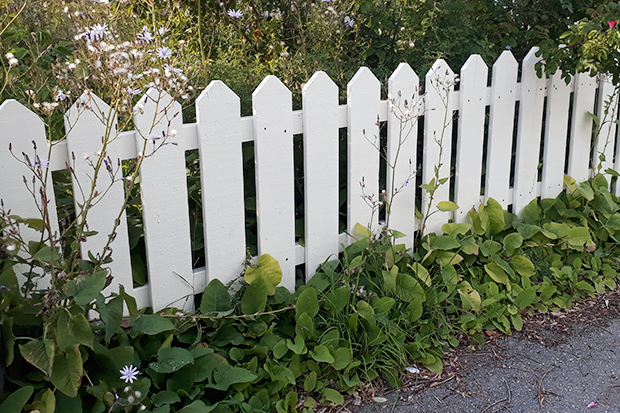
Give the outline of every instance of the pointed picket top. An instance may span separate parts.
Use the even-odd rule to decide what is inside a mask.
[[[513,200],[509,197],[510,189],[510,169],[505,166],[511,164],[514,117],[516,103],[517,89],[518,63],[510,51],[504,50],[492,67],[491,96],[489,118],[486,174],[485,175],[485,199],[494,198],[505,210]]]
[[[372,197],[374,202],[380,201],[378,180],[379,174],[379,126],[380,82],[368,68],[362,67],[357,72],[347,86],[348,128],[348,149],[347,202],[348,206],[347,219],[347,227],[349,234],[355,234],[355,227],[357,223],[365,226],[370,225],[372,230],[376,230],[378,225],[378,214],[372,214],[372,210],[361,195]],[[362,181],[364,186],[363,193],[361,186]]]
[[[141,156],[145,156],[140,167],[140,186],[142,202],[142,213],[144,221],[144,236],[147,253],[147,267],[149,271],[149,284],[153,308],[156,311],[167,306],[181,307],[189,311],[193,311],[193,274],[192,265],[185,153],[178,134],[183,128],[180,104],[167,93],[151,87],[134,107],[134,119],[136,127],[136,144]]]
[[[386,194],[393,194],[388,226],[405,234],[404,243],[408,249],[413,247],[415,227],[415,215],[410,212],[415,210],[415,181],[417,153],[418,119],[423,113],[424,109],[423,99],[420,95],[419,77],[407,63],[401,63],[388,80],[388,113],[387,146],[388,172],[386,176]],[[390,165],[395,168],[393,176],[390,170]]]
[[[195,280],[197,290],[203,290],[208,282],[216,278],[226,284],[241,273],[246,254],[245,243],[245,229],[241,130],[240,99],[229,87],[219,80],[212,81],[196,100],[196,111],[200,161],[202,192],[206,278],[202,280]],[[221,198],[212,194],[226,194],[226,203]]]
[[[94,178],[96,182],[95,190],[102,194],[95,199],[88,211],[88,227],[90,231],[97,231],[96,235],[90,236],[81,243],[82,256],[87,258],[89,251],[94,257],[103,254],[110,235],[115,230],[116,236],[109,246],[112,250],[112,262],[105,265],[113,275],[113,281],[106,291],[118,291],[118,285],[124,285],[130,293],[133,283],[127,222],[124,210],[125,195],[123,183],[118,180],[122,172],[120,168],[120,142],[116,139],[118,131],[117,116],[108,104],[92,93],[85,91],[74,103],[65,115],[65,123],[67,150],[71,159],[75,159],[72,164],[73,169],[72,180],[74,188],[83,187],[87,192],[74,191],[74,200],[76,211],[80,211],[90,193]],[[100,156],[111,161],[110,169],[118,174],[114,183],[106,167],[102,164],[98,175],[94,177],[94,169]],[[119,225],[114,229],[116,217],[122,212]]]
[[[438,173],[439,180],[447,180],[442,184],[440,184],[434,194],[433,202],[429,210],[429,193],[425,190],[422,194],[422,215],[433,213],[426,222],[425,232],[439,232],[441,225],[453,217],[451,212],[435,212],[437,203],[444,201],[450,201],[450,168],[452,132],[452,118],[451,114],[454,107],[452,92],[454,91],[455,74],[443,59],[438,59],[425,76],[425,135],[423,145],[423,165],[422,178],[423,184],[429,184],[432,180],[436,181],[435,168],[441,164]]]
[[[29,189],[34,192],[38,203],[42,204],[39,192],[40,184],[37,180],[36,186],[33,191],[32,184],[34,173],[26,164],[24,154],[30,158],[32,163],[38,162],[35,153],[40,163],[42,174],[49,165],[49,146],[46,139],[45,125],[38,116],[16,100],[9,99],[0,104],[0,123],[2,131],[0,135],[0,197],[3,201],[5,210],[26,219],[42,219],[41,214]],[[49,169],[46,184],[49,216],[52,232],[58,233],[58,225],[53,185]],[[20,235],[26,244],[30,241],[41,241],[41,233],[34,230],[23,224],[20,228]],[[28,271],[28,267],[18,263],[15,273],[19,274]],[[28,180],[28,187],[23,181]],[[13,148],[9,152],[9,145]],[[45,288],[44,284],[38,287]],[[45,233],[46,238],[50,235]],[[42,281],[47,282],[48,278]]]
[[[267,76],[252,94],[253,120],[255,148],[258,244],[259,254],[269,254],[278,260],[283,273],[281,285],[294,292],[295,287],[295,221],[293,143],[292,97],[290,90],[275,76]]]
[[[339,170],[339,126],[338,122],[339,88],[325,72],[316,72],[302,88],[304,168],[304,207],[305,227],[304,236],[306,279],[309,280],[321,263],[328,257],[336,258],[339,250],[339,186],[338,182]]]
[[[284,83],[277,77],[272,75],[267,75],[263,80],[252,93],[252,98],[253,102],[256,99],[268,101],[272,96],[281,98],[288,95],[292,97],[292,93]]]
[[[90,119],[96,119],[102,122],[106,119],[110,118],[111,115],[116,119],[116,114],[111,114],[110,111],[110,106],[96,95],[89,90],[85,90],[82,94],[73,104],[65,114],[65,125],[71,127],[78,121],[78,119],[84,116]]]
[[[468,221],[467,212],[472,208],[477,208],[481,200],[480,194],[481,186],[480,177],[482,173],[482,158],[484,142],[484,134],[488,68],[480,55],[471,55],[462,68],[460,77],[459,127],[459,134],[456,149],[456,168],[454,176],[455,182],[455,203],[460,207],[455,213],[456,222],[464,222]]]
[[[538,178],[538,170],[544,99],[547,79],[537,77],[535,65],[542,59],[536,56],[537,47],[533,47],[525,57],[522,66],[519,113],[515,162],[513,202],[513,213],[520,215],[526,205],[538,196],[536,189]]]

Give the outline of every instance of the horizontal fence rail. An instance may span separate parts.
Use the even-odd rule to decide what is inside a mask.
[[[239,276],[246,258],[242,144],[252,141],[255,155],[258,238],[258,254],[269,253],[279,261],[283,271],[282,286],[295,289],[295,266],[304,265],[306,277],[310,278],[320,263],[349,243],[357,222],[377,230],[383,217],[370,213],[369,199],[379,200],[380,188],[400,190],[391,206],[390,227],[406,234],[405,244],[412,248],[415,231],[420,229],[414,213],[417,200],[424,214],[435,209],[437,202],[451,200],[461,207],[456,212],[432,214],[424,230],[436,233],[447,220],[466,221],[467,211],[492,197],[518,215],[533,198],[555,196],[562,190],[565,173],[579,181],[587,179],[597,168],[603,153],[602,171],[608,168],[620,172],[616,124],[605,125],[599,139],[594,141],[592,113],[603,114],[605,101],[615,88],[605,78],[579,74],[567,85],[557,74],[545,79],[536,77],[534,48],[520,66],[509,51],[504,51],[490,70],[479,55],[472,55],[457,76],[442,59],[437,61],[421,81],[408,64],[402,63],[388,80],[388,99],[381,100],[381,84],[368,68],[361,68],[347,86],[347,104],[339,105],[339,89],[325,73],[317,72],[302,89],[302,110],[292,110],[291,92],[276,78],[269,75],[253,93],[253,116],[241,116],[239,99],[223,82],[213,81],[196,101],[197,123],[182,124],[180,105],[153,88],[147,92],[134,109],[135,131],[120,132],[108,149],[111,160],[136,160],[148,134],[164,129],[177,131],[151,157],[145,158],[140,171],[140,188],[148,273],[148,285],[133,288],[127,217],[120,209],[125,195],[122,182],[115,183],[89,214],[89,230],[100,232],[82,244],[82,256],[102,248],[115,219],[121,220],[113,246],[113,261],[108,267],[114,278],[112,289],[121,284],[136,297],[139,307],[153,306],[156,311],[171,304],[193,310],[192,295],[201,293],[211,278],[227,283]],[[38,216],[30,194],[24,187],[23,178],[29,171],[6,150],[10,142],[16,154],[32,152],[32,140],[42,149],[47,146],[44,124],[37,116],[15,101],[7,100],[0,107],[0,196],[13,213],[26,218]],[[49,170],[56,171],[75,165],[74,197],[79,209],[78,182],[93,180],[87,161],[95,157],[108,128],[117,122],[113,117],[105,124],[100,119],[110,108],[97,96],[84,94],[66,114],[67,139],[52,143]],[[185,151],[199,150],[206,265],[192,270]],[[304,246],[295,241],[293,135],[303,135]],[[347,232],[339,232],[339,130],[347,128]],[[429,183],[435,174],[447,180],[437,191],[428,212],[428,194],[408,187],[410,182]],[[393,166],[382,185],[379,172],[384,162]],[[164,101],[168,110],[160,117],[151,101]],[[77,110],[89,104],[92,111]],[[36,240],[37,233],[23,235]],[[52,225],[59,227],[55,216]]]

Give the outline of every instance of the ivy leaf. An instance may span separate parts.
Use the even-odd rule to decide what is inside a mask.
[[[201,301],[200,309],[201,313],[206,314],[216,312],[224,312],[230,310],[231,306],[231,299],[227,288],[223,285],[221,281],[217,279],[213,279],[207,286],[204,291]]]
[[[241,302],[241,309],[244,314],[248,315],[258,313],[264,310],[267,302],[268,290],[269,288],[266,283],[265,279],[261,277],[253,280],[244,293]],[[275,287],[274,292],[275,294]]]
[[[309,317],[314,318],[319,310],[319,304],[316,291],[313,287],[308,287],[303,290],[299,296],[296,303],[295,310],[296,318],[298,318],[301,314],[306,313]]]
[[[341,347],[331,351],[334,358],[334,363],[333,367],[337,370],[342,370],[348,366],[352,359],[352,354],[351,349],[345,347]]]
[[[523,237],[518,233],[511,233],[505,236],[502,242],[508,256],[512,256],[515,250],[521,246],[523,242]]]
[[[158,334],[162,332],[174,330],[174,326],[170,320],[164,317],[154,314],[149,315],[145,315],[137,318],[134,324],[132,332],[134,336],[141,334],[150,335],[154,335]]]
[[[189,364],[194,364],[194,358],[192,354],[189,350],[176,347],[172,348],[164,348],[159,350],[157,356],[157,362],[153,362],[149,364],[149,367],[153,369],[157,373],[172,373],[177,371]]]
[[[310,392],[314,390],[316,386],[317,380],[317,374],[315,371],[311,371],[306,377],[304,381],[304,389],[306,392]]]
[[[481,221],[482,227],[485,231],[487,235],[494,235],[502,231],[505,227],[504,212],[500,204],[492,198],[489,198],[486,205],[481,205],[479,213]]]
[[[269,254],[264,254],[259,257],[257,267],[248,267],[244,275],[244,278],[247,283],[251,285],[256,280],[260,278],[264,281],[269,296],[275,294],[276,286],[281,282],[282,276],[282,270],[277,260]]]

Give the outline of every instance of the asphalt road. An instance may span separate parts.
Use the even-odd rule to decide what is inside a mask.
[[[612,318],[602,325],[581,324],[551,347],[548,343],[513,337],[500,338],[478,351],[460,354],[456,374],[432,387],[416,385],[416,375],[412,375],[404,387],[391,393],[379,396],[380,403],[371,403],[355,410],[364,413],[382,412],[389,413],[420,412],[463,413],[484,413],[503,412],[512,413],[543,412],[547,413],[598,412],[620,412],[620,318]]]

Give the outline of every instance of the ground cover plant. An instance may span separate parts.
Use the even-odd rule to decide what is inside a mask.
[[[106,156],[106,146],[92,161],[93,178],[74,205],[75,194],[65,193],[61,236],[54,235],[40,190],[48,185],[48,155],[33,146],[26,157],[15,155],[33,174],[32,192],[43,217],[18,217],[4,207],[0,208],[0,315],[5,385],[0,400],[0,411],[80,412],[147,411],[162,412],[310,411],[320,404],[340,403],[364,383],[383,379],[393,386],[400,385],[404,367],[412,363],[440,373],[444,351],[466,339],[482,345],[484,330],[507,332],[522,329],[521,313],[565,309],[577,300],[616,287],[618,260],[616,232],[620,230],[620,202],[608,189],[608,182],[601,174],[580,185],[567,177],[566,192],[551,200],[532,201],[520,218],[501,209],[493,199],[469,214],[470,223],[445,223],[440,234],[421,237],[413,253],[400,244],[398,230],[357,227],[356,241],[323,265],[309,283],[292,293],[277,285],[282,275],[277,262],[267,254],[250,264],[234,289],[212,280],[200,299],[200,311],[190,314],[171,308],[153,314],[149,309],[138,311],[135,301],[122,287],[112,293],[104,289],[109,280],[105,265],[112,261],[108,248],[114,236],[113,228],[103,249],[83,256],[77,253],[81,240],[97,235],[87,229],[88,210],[106,192],[97,179],[123,180],[126,192],[123,208],[133,211],[132,247],[139,257],[140,241],[137,171],[148,154],[174,143],[175,130],[143,134],[143,155],[133,163],[118,164]],[[8,11],[0,31],[4,69],[3,98],[18,98],[45,117],[51,141],[62,138],[71,126],[64,126],[61,112],[80,99],[89,101],[89,89],[108,99],[107,121],[117,112],[119,128],[108,122],[104,145],[132,126],[129,111],[145,109],[137,95],[151,87],[190,102],[195,91],[216,76],[250,90],[266,74],[280,74],[294,90],[315,69],[324,69],[343,84],[362,62],[381,72],[403,57],[428,63],[440,56],[430,52],[429,40],[455,60],[465,49],[449,39],[476,39],[474,50],[492,54],[508,45],[518,50],[525,26],[541,15],[522,3],[470,2],[457,14],[454,4],[423,3],[413,8],[404,3],[328,2],[298,4],[182,2],[102,2],[32,3],[4,0]],[[559,36],[565,20],[581,19],[588,5],[563,2],[561,7],[550,7],[553,23],[538,25],[538,36]],[[198,199],[196,155],[188,154],[190,197]],[[596,31],[613,40],[618,33],[607,14],[597,20]],[[71,169],[54,183],[61,193],[76,173]],[[430,200],[441,182],[439,175],[423,186]],[[26,228],[40,233],[40,242],[25,242],[21,235]],[[470,20],[481,10],[494,10],[481,17],[487,26]],[[51,289],[38,288],[36,282],[49,279]],[[505,13],[513,4],[521,7],[521,13]],[[136,269],[134,280],[139,285],[144,270]],[[461,36],[446,36],[449,28],[463,32]],[[446,202],[440,208],[451,211],[458,206]],[[195,249],[200,251],[200,235],[195,235]],[[194,225],[200,226],[197,201]],[[386,210],[397,191],[390,190]],[[482,37],[471,35],[489,29]]]
[[[620,202],[608,190],[608,183],[601,174],[579,185],[567,177],[567,190],[554,199],[535,200],[527,206],[521,219],[503,210],[493,199],[470,213],[471,223],[443,225],[441,235],[427,235],[413,256],[395,242],[397,231],[378,239],[360,224],[358,241],[345,248],[341,258],[326,262],[308,284],[292,293],[277,285],[282,275],[277,261],[265,254],[246,270],[241,288],[233,292],[215,279],[204,290],[199,313],[187,314],[171,308],[154,314],[136,310],[135,301],[122,290],[104,298],[101,283],[68,281],[57,291],[59,304],[37,316],[50,297],[34,293],[25,299],[13,269],[18,258],[5,236],[2,243],[3,262],[0,274],[3,336],[8,357],[3,412],[27,410],[92,412],[145,410],[162,412],[179,411],[310,411],[320,403],[342,403],[343,396],[355,392],[363,382],[383,379],[393,386],[399,386],[404,367],[413,362],[434,372],[442,371],[442,354],[466,336],[475,343],[484,344],[483,331],[497,330],[507,334],[522,327],[521,313],[566,309],[577,300],[616,287],[618,263],[617,234],[620,229]],[[38,253],[30,260],[36,267],[49,265],[47,254]],[[88,322],[86,316],[90,310],[98,314]],[[123,318],[123,306],[129,310],[129,317]]]

